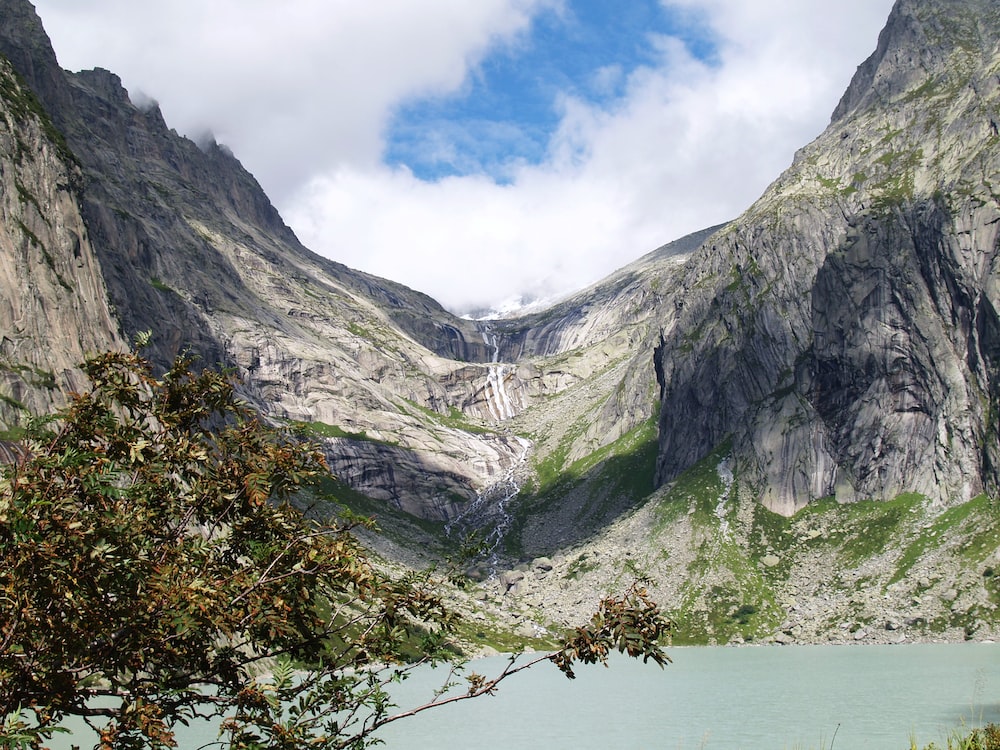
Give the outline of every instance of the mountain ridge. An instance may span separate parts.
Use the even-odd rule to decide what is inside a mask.
[[[984,18],[991,33],[985,53],[956,46],[928,58],[938,67],[926,69],[914,89],[912,69],[888,54],[926,18],[937,18],[937,3],[899,1],[874,56],[862,66],[826,132],[798,153],[792,167],[692,265],[684,283],[708,289],[685,298],[686,317],[666,346],[691,350],[689,359],[666,364],[658,479],[663,484],[732,435],[736,460],[760,490],[765,506],[789,515],[814,498],[835,495],[843,501],[868,497],[890,498],[913,488],[941,502],[996,490],[995,425],[988,424],[978,402],[997,403],[992,337],[981,346],[969,326],[959,340],[950,339],[950,318],[965,316],[975,331],[992,331],[997,305],[989,274],[943,277],[939,271],[994,263],[997,201],[987,186],[997,174],[996,137],[982,111],[997,109],[997,11],[989,3],[941,4],[944,8],[961,8],[959,19]],[[927,347],[915,349],[917,331],[931,337],[942,368],[962,370],[962,376],[950,377],[938,370]],[[966,445],[934,444],[951,423]],[[909,406],[896,397],[917,383],[924,389]],[[951,239],[969,234],[978,231],[973,246],[963,248]],[[888,295],[863,304],[873,290],[891,290]],[[934,299],[956,309],[929,312]],[[943,195],[959,197],[962,205],[946,207]],[[966,391],[959,404],[945,401],[959,390]],[[968,476],[967,486],[955,486],[954,476]],[[931,380],[949,384],[930,394]],[[924,281],[922,290],[907,289],[917,278]],[[885,333],[888,338],[870,339],[868,330]],[[708,371],[730,373],[713,381]],[[701,331],[701,340],[691,341],[691,331]],[[980,445],[989,459],[980,466]],[[874,110],[864,102],[883,101]]]
[[[542,376],[531,362],[506,363],[507,343],[491,343],[490,324],[456,318],[427,296],[322,258],[301,246],[253,179],[227,150],[212,143],[198,145],[168,129],[157,106],[135,107],[115,74],[100,70],[71,73],[60,70],[36,13],[23,0],[5,0],[0,6],[9,22],[0,29],[0,50],[20,65],[80,162],[83,178],[79,202],[124,340],[151,329],[150,358],[163,369],[180,350],[192,351],[203,363],[233,367],[244,376],[248,398],[276,419],[313,425],[313,434],[324,440],[333,470],[354,488],[405,511],[444,521],[461,513],[464,506],[521,460],[522,445],[509,434],[502,422],[534,400],[580,381],[585,375]],[[550,356],[590,339],[566,334],[591,319],[574,313],[550,327]]]
[[[9,331],[0,350],[0,421],[13,433],[27,414],[48,410],[82,380],[74,365],[93,349],[119,347],[152,329],[151,357],[160,368],[185,349],[242,375],[246,398],[268,416],[320,441],[336,475],[385,526],[388,541],[412,548],[454,547],[444,530],[479,531],[493,540],[492,555],[469,573],[485,579],[486,606],[543,622],[552,601],[567,615],[631,572],[649,575],[659,599],[676,603],[676,616],[712,638],[821,639],[848,619],[870,634],[880,618],[904,623],[907,601],[924,601],[912,637],[996,633],[997,532],[989,500],[1000,484],[1000,155],[1000,11],[986,0],[897,0],[877,46],[834,109],[830,124],[739,218],[670,243],[548,309],[509,319],[476,322],[454,317],[428,296],[322,258],[304,248],[236,157],[214,142],[196,144],[170,130],[156,106],[136,107],[113,72],[63,72],[27,0],[1,0],[0,47],[41,103],[31,118],[18,117],[19,79],[7,75],[0,124],[5,300],[0,320]],[[488,575],[520,560],[527,569]],[[832,569],[838,582],[832,594],[823,574]],[[871,591],[849,593],[864,579]]]

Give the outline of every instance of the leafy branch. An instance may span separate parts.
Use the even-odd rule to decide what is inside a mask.
[[[17,460],[0,472],[0,747],[41,748],[68,716],[81,717],[97,734],[100,750],[176,747],[173,726],[198,718],[221,722],[219,746],[239,750],[262,748],[362,748],[377,741],[372,733],[386,724],[441,705],[492,693],[505,679],[548,658],[571,678],[573,663],[605,662],[610,650],[667,664],[660,643],[670,627],[638,583],[621,598],[607,598],[589,624],[576,630],[559,651],[526,659],[515,656],[493,679],[470,673],[465,691],[454,694],[456,615],[446,607],[430,571],[393,578],[380,571],[353,534],[356,518],[315,520],[292,505],[327,469],[320,451],[295,435],[270,426],[237,397],[239,384],[230,373],[194,369],[183,356],[161,378],[135,353],[112,352],[84,364],[93,387],[73,396],[65,410],[33,423]],[[387,687],[421,665],[442,661],[453,663],[447,685],[422,707],[396,713]]]

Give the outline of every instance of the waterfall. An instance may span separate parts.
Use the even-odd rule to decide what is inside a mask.
[[[481,540],[484,549],[480,554],[485,556],[491,566],[495,565],[499,558],[497,551],[510,528],[513,519],[508,510],[509,503],[516,497],[520,490],[518,471],[525,462],[532,446],[531,441],[519,436],[512,436],[519,448],[519,455],[506,471],[501,479],[483,490],[463,510],[460,514],[445,525],[446,534],[450,535],[456,529],[465,533],[480,533],[484,535]]]
[[[481,334],[484,342],[487,346],[492,348],[491,364],[487,367],[487,379],[484,388],[484,395],[490,416],[496,421],[500,422],[514,417],[517,411],[506,387],[506,376],[514,372],[513,366],[504,365],[499,363],[500,348],[497,336],[487,324],[481,328]]]
[[[520,491],[519,470],[526,460],[532,446],[530,440],[517,436],[508,435],[500,439],[507,441],[508,446],[517,450],[517,456],[500,479],[481,491],[457,516],[446,524],[445,531],[450,536],[454,530],[464,534],[475,533],[483,547],[478,556],[485,556],[491,568],[499,562],[498,551],[513,521],[507,507]],[[479,329],[485,345],[492,350],[490,360],[486,367],[486,381],[483,387],[483,396],[488,414],[498,423],[515,417],[518,410],[507,389],[507,378],[515,372],[515,366],[500,363],[500,346],[497,334],[485,322]],[[517,446],[510,446],[512,440]]]
[[[732,469],[729,464],[729,457],[725,457],[717,466],[717,472],[719,477],[723,484],[723,491],[720,495],[715,511],[715,515],[720,519],[720,532],[722,536],[728,537],[729,529],[729,524],[726,518],[726,506],[727,502],[730,498],[735,478]]]
[[[493,419],[499,422],[514,417],[517,413],[506,389],[506,381],[507,367],[503,365],[493,365],[488,369],[486,385],[484,389],[488,410]]]

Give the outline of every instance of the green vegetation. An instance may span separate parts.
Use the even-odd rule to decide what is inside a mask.
[[[157,277],[151,277],[149,280],[150,285],[155,289],[163,292],[176,294],[175,290]]]
[[[740,293],[740,298],[735,304],[742,309],[742,314],[737,318],[737,322],[744,326],[747,316],[747,311],[755,307],[754,298],[761,296],[766,297],[770,292],[771,284],[761,285],[764,280],[763,273],[756,259],[752,256],[743,262],[739,262],[735,258],[730,270],[731,281],[725,288],[729,294]]]
[[[685,331],[683,339],[678,349],[681,353],[686,354],[693,352],[695,346],[704,336],[706,332],[707,324],[702,321],[695,328]]]
[[[653,417],[613,442],[572,463],[563,474],[571,480],[591,474],[600,466],[604,467],[598,480],[595,492],[603,496],[625,496],[635,500],[648,496],[653,490],[653,479],[658,438],[657,418]]]
[[[354,335],[373,342],[378,340],[378,337],[371,331],[367,328],[353,321],[348,321],[348,330]]]
[[[760,563],[764,555],[755,543],[745,548],[723,533],[707,538],[699,547],[690,569],[693,574],[683,587],[684,594],[677,608],[667,613],[675,623],[675,643],[702,644],[709,642],[752,641],[771,636],[785,612],[778,604],[774,589],[776,584],[787,576],[784,569],[772,569]],[[755,528],[748,537],[753,540],[761,529]]]
[[[45,212],[43,212],[36,196],[27,189],[19,180],[15,178],[15,187],[22,203],[33,206],[40,217],[49,224],[49,220]]]
[[[17,223],[20,230],[33,246],[41,248],[44,248],[43,244],[30,228],[22,221],[18,218]],[[49,265],[54,269],[54,265],[50,256],[45,252],[46,259]]]
[[[772,613],[773,601],[766,599],[749,601],[746,593],[737,585],[703,587],[694,585],[687,588],[678,608],[667,613],[675,624],[673,642],[678,645],[703,645],[707,643],[751,642],[770,635],[777,624]]]
[[[913,493],[901,495],[890,501],[878,501],[870,500],[842,505],[830,498],[810,504],[800,512],[798,517],[802,519],[823,515],[836,515],[836,522],[823,538],[817,538],[816,543],[831,544],[839,547],[839,555],[844,565],[851,567],[896,547],[907,530],[910,523],[921,516],[926,499],[922,496]]]
[[[575,580],[583,577],[586,573],[596,569],[597,565],[593,562],[588,560],[588,556],[585,552],[575,558],[570,564],[565,577],[570,580]]]
[[[486,621],[460,620],[456,626],[455,634],[457,642],[474,649],[490,648],[499,653],[519,653],[527,651],[548,652],[559,647],[559,638],[551,636],[536,636],[528,637],[512,632],[508,623],[501,622],[494,616],[489,616]]]
[[[876,213],[887,213],[893,208],[913,199],[915,187],[915,172],[924,159],[923,149],[918,148],[906,151],[888,150],[876,159],[875,163],[881,167],[875,179],[882,178],[870,186],[872,198],[872,210]]]
[[[867,178],[864,172],[856,172],[851,178],[848,184],[844,185],[838,178],[828,177],[817,175],[816,179],[824,191],[842,197],[846,197],[856,193],[865,182]]]
[[[8,406],[20,411],[26,411],[27,409],[26,405],[21,401],[6,394],[0,393],[0,401]]]
[[[943,539],[950,534],[959,534],[964,542],[959,549],[961,555],[970,566],[979,565],[1000,546],[1000,522],[997,517],[996,500],[980,495],[966,503],[948,509],[929,523],[921,525],[917,534],[908,541],[898,562],[892,581],[902,580],[926,552],[940,545]]]
[[[858,590],[905,600],[934,590],[932,611],[925,620],[914,619],[912,630],[929,634],[963,629],[968,639],[986,622],[995,622],[1000,608],[1000,568],[991,559],[1000,545],[1000,518],[996,500],[981,496],[951,508],[936,510],[925,497],[911,492],[886,501],[870,500],[841,504],[830,498],[814,501],[789,519],[769,511],[756,501],[752,489],[743,486],[737,465],[730,485],[718,470],[730,448],[723,444],[689,469],[656,496],[650,540],[665,539],[659,558],[649,564],[650,569],[669,570],[674,557],[682,554],[684,577],[677,583],[680,592],[668,614],[675,623],[676,643],[709,643],[770,638],[787,618],[789,583],[807,560],[823,559],[832,571],[820,588],[834,595],[846,594],[845,609],[825,627],[834,631],[850,621],[846,634],[873,627],[881,628]],[[953,587],[943,586],[929,571],[939,569],[944,560],[961,572]],[[957,596],[967,603],[957,607],[946,606]],[[680,532],[685,547],[674,550]]]
[[[701,460],[692,465],[679,476],[659,501],[655,511],[657,525],[654,531],[661,534],[667,525],[690,511],[693,523],[709,524],[716,505],[725,488],[718,472],[718,466],[731,451],[731,443],[726,441]]]
[[[30,89],[5,56],[0,55],[0,96],[15,119],[20,124],[26,124],[33,120],[37,121],[43,134],[56,148],[64,162],[70,165],[80,167],[76,157],[69,148],[64,136],[56,127],[34,92]],[[29,150],[19,135],[17,157],[22,158]]]
[[[0,371],[5,371],[13,374],[20,378],[34,387],[49,389],[55,389],[57,386],[56,376],[54,372],[30,365],[0,361]]]
[[[21,231],[32,246],[38,248],[41,253],[46,264],[56,277],[59,284],[68,291],[72,291],[72,287],[62,276],[56,267],[55,261],[48,249],[35,234],[22,220],[18,219],[16,223]]]
[[[991,723],[982,728],[974,729],[968,733],[956,731],[947,739],[946,746],[942,748],[934,743],[925,746],[922,750],[1000,750],[1000,726]],[[910,750],[919,750],[916,742],[911,740]]]
[[[840,180],[833,178],[826,178],[818,174],[817,179],[821,186],[828,190],[832,191],[839,192],[840,188]]]
[[[398,443],[377,439],[369,436],[364,431],[358,432],[349,432],[336,425],[332,425],[317,421],[305,422],[293,422],[294,429],[304,436],[323,438],[341,438],[361,442],[365,442],[396,447]]]
[[[450,405],[448,414],[443,414],[409,400],[405,399],[405,404],[423,416],[444,427],[461,430],[466,432],[478,434],[488,434],[496,431],[481,424],[473,423],[460,409]]]
[[[535,466],[536,480],[523,486],[516,503],[511,509],[514,516],[510,531],[505,540],[505,552],[513,558],[521,557],[520,532],[527,518],[565,501],[570,492],[574,495],[573,504],[575,509],[574,526],[580,532],[603,525],[614,515],[635,507],[652,493],[657,447],[657,427],[655,417],[641,424],[615,441],[567,465],[567,457],[575,441],[581,437],[588,424],[586,417],[580,419],[563,435],[557,448]]]
[[[774,591],[775,584],[786,577],[789,563],[787,556],[780,556],[778,566],[761,566],[761,559],[788,544],[788,520],[768,511],[757,503],[741,500],[739,476],[735,474],[729,487],[720,475],[719,467],[731,453],[731,443],[726,441],[678,477],[659,500],[654,512],[654,538],[660,536],[671,526],[686,518],[701,539],[689,568],[691,574],[683,585],[681,598],[668,614],[675,624],[674,641],[680,644],[701,644],[734,640],[753,641],[772,634],[783,614]],[[739,516],[740,507],[749,507],[752,513],[747,530],[741,528],[748,520]],[[672,551],[663,548],[662,556],[669,561]],[[738,543],[736,538],[748,540],[747,544]]]
[[[442,522],[417,517],[393,507],[385,502],[376,500],[350,487],[332,476],[322,475],[307,494],[296,501],[297,505],[311,514],[325,519],[339,514],[345,507],[351,514],[369,519],[373,522],[372,531],[403,546],[420,546],[430,551],[438,551],[444,556],[452,544],[447,537]]]

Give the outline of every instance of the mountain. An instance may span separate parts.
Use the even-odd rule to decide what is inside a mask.
[[[666,482],[729,439],[735,469],[770,509],[789,516],[814,499],[833,495],[841,502],[918,492],[944,505],[997,491],[1000,463],[996,414],[1000,392],[1000,297],[997,289],[1000,167],[1000,50],[1000,7],[987,0],[899,0],[894,8],[873,55],[861,65],[825,133],[798,153],[793,164],[746,213],[702,247],[687,267],[682,314],[663,329],[658,483]]]
[[[137,107],[110,71],[62,71],[35,11],[26,0],[0,0],[0,186],[0,426],[13,435],[28,414],[50,409],[83,381],[75,366],[87,352],[123,346],[152,330],[148,354],[161,369],[182,350],[239,372],[245,397],[273,420],[295,424],[323,444],[343,498],[381,520],[385,534],[370,541],[401,559],[479,531],[488,539],[491,555],[468,573],[482,579],[480,611],[523,624],[569,621],[628,576],[644,575],[691,640],[876,640],[997,635],[1000,522],[993,503],[1000,483],[1000,284],[1000,10],[989,0],[897,0],[873,55],[861,65],[826,129],[742,216],[664,246],[555,306],[510,320],[472,321],[456,318],[427,296],[320,257],[301,245],[251,175],[223,145],[191,141],[170,130],[156,106]]]
[[[562,391],[607,365],[569,363],[559,374],[544,371],[546,359],[581,350],[601,337],[620,334],[614,309],[583,313],[568,308],[545,323],[545,341],[517,334],[525,357],[510,357],[514,343],[505,341],[502,329],[454,317],[432,299],[390,281],[358,272],[307,251],[284,223],[255,180],[228,150],[215,143],[199,144],[170,131],[157,107],[136,107],[114,74],[100,69],[71,74],[62,70],[32,6],[24,0],[1,0],[0,52],[13,63],[25,90],[33,91],[52,140],[60,142],[67,169],[77,176],[67,190],[92,250],[85,267],[104,284],[87,298],[110,311],[115,324],[106,338],[84,341],[57,363],[61,373],[86,352],[131,340],[146,330],[153,332],[148,354],[159,368],[182,351],[192,351],[206,363],[236,368],[246,381],[246,397],[275,419],[301,423],[308,432],[325,441],[332,468],[342,481],[380,503],[439,521],[457,518],[471,501],[521,465],[528,444],[507,426],[510,418],[532,402]],[[20,373],[49,355],[43,344],[51,334],[50,314],[37,316],[38,327],[23,335],[20,350],[31,349],[33,356],[8,367]],[[24,417],[13,407],[22,402],[30,412],[51,403],[25,395],[35,386],[20,381],[3,414],[8,428]],[[38,265],[12,269],[5,291],[21,289]],[[53,288],[35,295],[38,304],[54,311],[66,291]],[[33,208],[31,194],[5,192],[23,211]],[[15,175],[20,167],[14,156],[6,164]],[[631,406],[624,413],[625,427],[631,429]],[[15,230],[11,242],[27,243]],[[20,124],[8,123],[16,139]],[[47,373],[57,366],[38,362]],[[605,321],[595,334],[593,320]]]
[[[485,399],[466,369],[485,374],[486,349],[473,324],[453,318],[426,296],[325,260],[303,248],[254,180],[227,150],[213,143],[200,146],[168,129],[158,109],[134,107],[116,75],[100,69],[73,74],[62,71],[30,3],[4,1],[0,49],[13,62],[61,134],[81,176],[71,193],[94,252],[89,266],[107,287],[100,295],[114,312],[116,340],[132,340],[140,331],[153,331],[149,356],[163,368],[182,350],[192,351],[206,363],[234,367],[245,377],[248,397],[272,416],[310,423],[320,435],[336,425],[336,435],[365,435],[351,452],[330,448],[338,473],[378,497],[427,516],[442,516],[486,482],[492,467],[512,461],[519,449],[501,435],[457,432],[445,424],[432,425],[421,410],[452,403],[467,403],[470,414],[487,413]],[[366,481],[365,457],[394,469]],[[50,329],[34,331],[36,355],[43,358]],[[70,354],[78,363],[83,352],[106,346],[96,340]],[[35,295],[46,309],[62,294]],[[30,196],[10,190],[9,196],[31,204]]]
[[[82,389],[87,383],[77,367],[88,351],[119,348],[122,344],[87,227],[76,200],[82,172],[31,90],[22,82],[6,59],[0,59],[0,204],[0,352],[0,418],[8,420],[23,412],[44,413],[63,401],[66,391]]]

